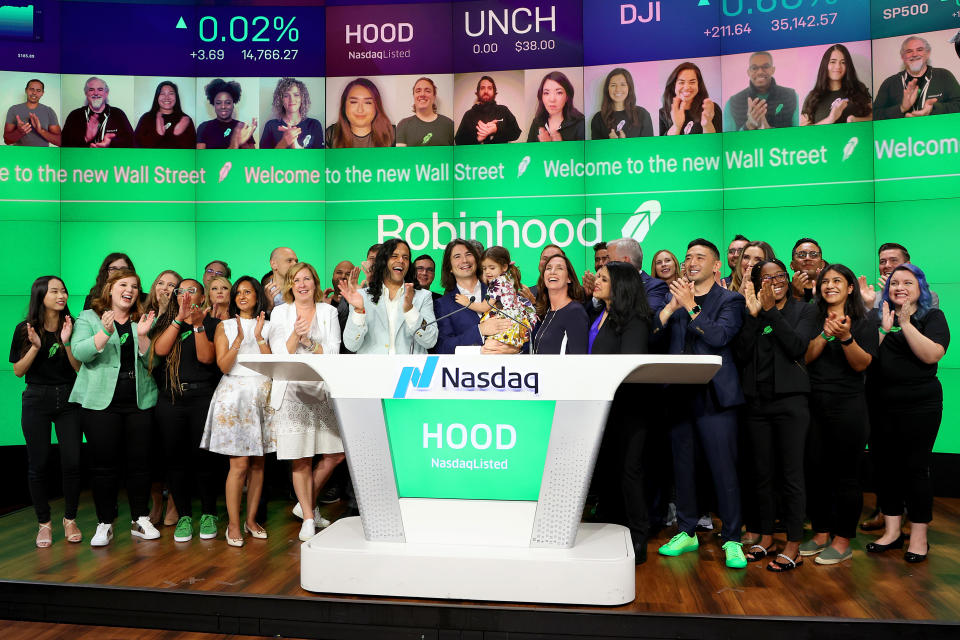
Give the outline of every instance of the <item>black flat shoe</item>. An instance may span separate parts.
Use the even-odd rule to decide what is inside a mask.
[[[635,555],[635,565],[640,565],[645,563],[647,559],[647,539],[642,541],[633,543],[633,547]]]
[[[881,553],[891,549],[902,549],[904,545],[905,536],[901,533],[894,541],[888,544],[881,544],[874,542],[869,543],[865,546],[865,550],[870,553]]]
[[[923,554],[918,554],[907,551],[904,555],[904,560],[908,563],[921,563],[925,561],[929,553],[930,546],[928,542],[927,549],[927,553]]]

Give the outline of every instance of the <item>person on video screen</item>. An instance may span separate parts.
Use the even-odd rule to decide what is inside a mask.
[[[134,134],[136,145],[145,148],[192,149],[196,144],[196,131],[192,119],[183,112],[177,85],[171,81],[163,81],[157,86],[151,109],[140,118]]]
[[[585,139],[585,117],[574,105],[574,88],[566,75],[559,71],[553,71],[544,76],[538,90],[538,106],[528,133],[527,142],[573,141]]]
[[[415,82],[413,89],[413,95],[414,103],[413,107],[414,115],[403,119],[397,124],[397,146],[436,146],[453,145],[454,122],[449,118],[437,113],[436,97],[437,91],[436,85],[430,78],[422,77]]]
[[[62,137],[62,147],[99,147],[124,148],[133,146],[133,130],[125,113],[119,108],[109,105],[109,87],[105,81],[97,77],[91,77],[84,83],[85,105],[72,111],[65,120]]]
[[[912,117],[960,112],[960,85],[954,75],[947,69],[930,66],[931,46],[926,39],[915,35],[907,38],[901,45],[900,52],[903,67],[901,71],[885,79],[877,92],[873,107],[875,120],[905,117]]]
[[[603,96],[600,110],[593,117],[591,123],[591,138],[595,140],[654,136],[651,116],[647,110],[636,105],[637,101],[633,78],[629,71],[623,68],[615,68],[608,73],[603,84]]]
[[[318,149],[324,147],[324,133],[321,121],[308,117],[311,102],[308,88],[303,82],[291,77],[284,77],[279,79],[273,94],[272,108],[275,117],[266,123],[260,141],[260,149]]]
[[[778,85],[774,78],[776,69],[771,53],[764,51],[752,53],[749,59],[747,70],[749,86],[731,97],[727,102],[724,109],[724,131],[737,131],[776,128],[795,126],[799,125],[798,96],[795,90]]]
[[[30,79],[25,86],[26,102],[10,106],[7,112],[3,135],[5,144],[19,146],[33,146],[46,147],[50,145],[61,146],[61,130],[56,112],[50,107],[39,102],[45,91],[45,84],[40,79]]]
[[[843,44],[834,44],[824,54],[820,64],[814,89],[807,95],[801,111],[800,125],[844,123],[849,122],[868,121],[872,119],[872,110],[870,94],[866,86],[859,79],[849,51]]]
[[[659,123],[660,135],[687,135],[722,132],[722,112],[710,98],[699,67],[692,62],[684,62],[677,66],[671,73],[667,81],[663,96],[663,105],[659,111]]]
[[[511,142],[519,138],[521,131],[515,117],[507,107],[496,103],[497,89],[494,80],[489,76],[481,76],[476,88],[476,103],[464,114],[454,139],[457,145],[494,144]]]
[[[327,138],[330,148],[352,148],[391,147],[395,145],[396,131],[384,109],[380,93],[375,84],[367,78],[357,78],[346,85],[341,95],[339,114],[339,120],[327,128]]]
[[[216,118],[200,124],[197,133],[197,149],[253,149],[256,145],[253,136],[258,124],[256,118],[251,118],[250,124],[234,119],[235,105],[240,101],[242,90],[240,84],[235,81],[226,81],[220,78],[216,78],[206,85],[204,90],[208,101],[213,107]]]

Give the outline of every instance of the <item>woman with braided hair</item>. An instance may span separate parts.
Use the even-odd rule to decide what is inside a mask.
[[[201,515],[199,533],[202,540],[217,537],[216,499],[222,482],[221,461],[218,456],[199,447],[216,381],[214,338],[217,322],[203,310],[204,290],[200,282],[192,278],[179,281],[174,291],[176,298],[171,300],[153,328],[150,366],[158,383],[159,393],[155,411],[156,421],[161,431],[169,485],[179,516],[174,535],[175,542],[186,542],[192,539],[193,531],[190,470],[195,471],[201,496]]]

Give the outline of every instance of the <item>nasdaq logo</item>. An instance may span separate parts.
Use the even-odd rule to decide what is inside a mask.
[[[405,398],[410,385],[423,390],[430,387],[437,364],[438,356],[428,356],[422,370],[415,367],[403,367],[398,380],[393,397],[395,399],[400,399]]]

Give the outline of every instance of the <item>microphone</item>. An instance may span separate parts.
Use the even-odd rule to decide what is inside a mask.
[[[439,320],[447,318],[469,308],[468,306],[463,306],[430,322],[422,321],[420,329],[420,332],[429,326],[438,322]],[[471,296],[468,303],[472,304],[475,300],[475,296]],[[415,342],[411,340],[411,355],[413,352]]]
[[[439,320],[444,319],[461,312],[464,310],[470,308],[467,306],[462,306],[462,307],[440,317],[428,323],[424,321],[421,326],[421,330],[429,326],[438,322]],[[471,295],[469,302],[471,305],[475,301],[476,297]]]

